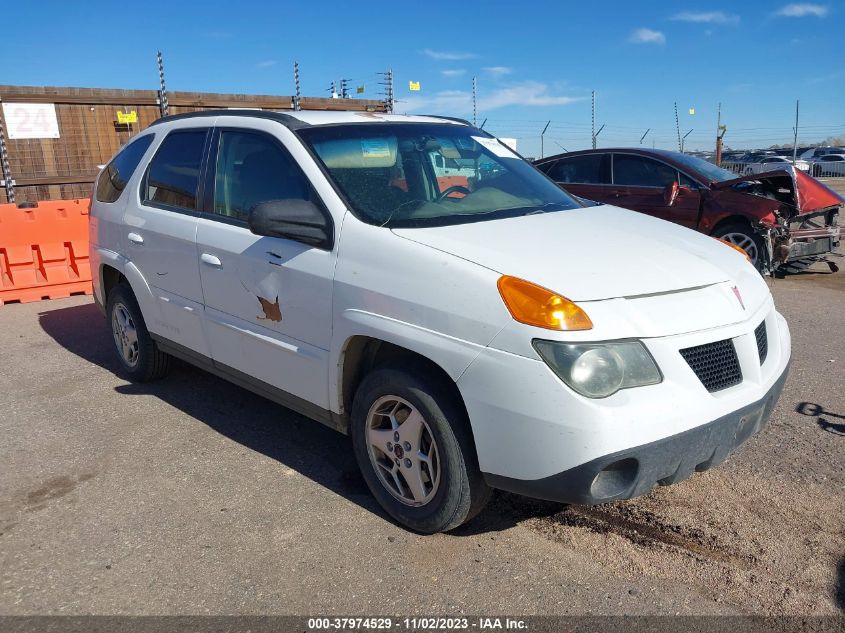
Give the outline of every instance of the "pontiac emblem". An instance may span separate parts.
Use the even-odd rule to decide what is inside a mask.
[[[740,304],[743,309],[744,311],[745,309],[744,303],[739,290],[735,285],[732,289],[732,290]]]

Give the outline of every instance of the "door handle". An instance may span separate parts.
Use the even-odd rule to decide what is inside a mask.
[[[206,253],[202,253],[200,258],[202,262],[208,265],[215,267],[222,267],[222,262],[217,256]]]
[[[143,245],[144,241],[143,237],[136,233],[132,232],[127,235],[129,241],[134,244],[139,245]]]

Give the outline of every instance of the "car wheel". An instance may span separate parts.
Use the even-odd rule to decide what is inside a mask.
[[[762,238],[747,224],[736,222],[718,228],[713,234],[713,236],[720,239],[740,247],[747,253],[752,263],[758,270],[762,270],[764,261],[764,244]]]
[[[442,384],[418,370],[386,367],[374,370],[363,380],[354,398],[351,426],[353,446],[357,462],[372,494],[390,516],[404,526],[416,532],[428,534],[451,530],[469,520],[483,508],[493,491],[485,483],[478,467],[468,421],[462,407]]]
[[[131,380],[138,382],[147,382],[164,376],[169,370],[171,357],[159,350],[156,343],[149,334],[139,307],[130,287],[125,284],[117,284],[109,293],[107,303],[107,313],[117,354],[123,370]]]

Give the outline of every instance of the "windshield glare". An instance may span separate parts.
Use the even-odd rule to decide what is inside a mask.
[[[698,157],[685,154],[678,154],[673,157],[679,164],[684,165],[701,174],[711,182],[719,182],[736,179],[738,175]]]
[[[577,202],[543,175],[496,140],[473,128],[452,124],[378,123],[305,128],[298,132],[319,158],[331,178],[342,192],[358,217],[369,223],[393,228],[440,226],[578,208]]]

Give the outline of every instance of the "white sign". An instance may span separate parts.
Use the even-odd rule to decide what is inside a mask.
[[[20,139],[60,138],[57,118],[54,104],[11,103],[3,102],[3,111],[8,139]]]

